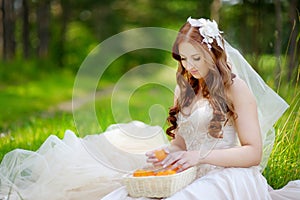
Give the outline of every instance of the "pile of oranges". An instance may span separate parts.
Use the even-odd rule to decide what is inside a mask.
[[[174,170],[168,169],[156,172],[155,172],[151,170],[137,169],[139,170],[136,170],[133,174],[134,177],[138,177],[151,176],[160,176],[171,175],[176,174],[176,171]]]
[[[137,169],[133,174],[134,177],[154,176],[159,176],[172,175],[177,173],[176,170],[177,169],[169,169],[161,170],[157,172],[151,171],[153,170]],[[164,160],[167,156],[167,153],[163,150],[156,150],[154,153],[156,158],[160,161]]]

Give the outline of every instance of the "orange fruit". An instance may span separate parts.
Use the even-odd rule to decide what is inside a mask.
[[[179,166],[173,169],[172,170],[177,172],[182,166]],[[174,166],[172,165],[171,165],[168,167],[171,171],[171,168]]]
[[[156,176],[163,176],[176,174],[176,171],[174,170],[169,170],[171,169],[168,170],[160,171],[156,173]]]
[[[167,153],[162,149],[163,150],[157,150],[154,152],[155,156],[158,160],[158,161],[162,161],[163,160],[167,157]]]
[[[154,176],[156,174],[152,171],[150,170],[136,169],[138,170],[134,171],[133,176],[136,177],[150,176]]]
[[[166,170],[167,175],[171,175],[176,174],[176,171],[174,170]]]

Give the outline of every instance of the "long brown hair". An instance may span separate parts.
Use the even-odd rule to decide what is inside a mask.
[[[165,132],[174,139],[175,135],[174,131],[177,127],[177,114],[185,107],[189,106],[192,102],[194,98],[200,91],[203,97],[208,100],[213,110],[213,116],[208,127],[208,133],[213,137],[218,138],[222,138],[222,127],[227,117],[227,119],[235,115],[234,109],[232,104],[226,95],[226,91],[232,83],[232,79],[236,76],[231,71],[231,67],[228,65],[225,51],[218,45],[215,39],[211,45],[211,49],[208,49],[207,45],[202,42],[203,38],[199,32],[199,28],[193,27],[187,22],[181,28],[173,46],[172,55],[174,59],[178,61],[178,68],[176,76],[178,86],[179,86],[180,93],[175,102],[175,105],[169,109],[169,115],[167,120],[171,126]],[[179,44],[183,42],[189,42],[210,56],[212,61],[209,65],[209,71],[207,75],[200,79],[196,79],[186,70],[182,64],[178,48]],[[221,43],[224,43],[223,39]]]

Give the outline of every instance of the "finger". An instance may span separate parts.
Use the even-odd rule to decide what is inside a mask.
[[[160,163],[164,166],[162,167],[165,168],[169,166],[173,163],[175,162],[173,156],[169,155]]]
[[[182,157],[184,154],[184,152],[176,152],[172,153],[168,154],[168,155],[162,162],[164,168],[169,166],[173,164],[179,160],[183,158]]]
[[[154,166],[159,166],[161,169],[162,165],[161,162],[155,162],[151,164]]]
[[[178,155],[174,156],[170,154],[170,155],[165,158],[162,162],[163,168],[164,168],[168,167],[176,162],[180,159],[180,156]]]
[[[149,158],[152,159],[156,158],[155,153],[154,151],[150,151],[145,153],[146,157],[148,157],[148,160]]]
[[[175,163],[172,165],[172,169],[178,169],[182,168],[182,166],[187,162],[185,160],[181,159],[179,160]]]
[[[148,158],[147,161],[149,163],[154,163],[160,161],[156,158]]]
[[[154,156],[148,156],[147,159],[158,159]]]
[[[145,153],[146,156],[151,157],[155,156],[154,151],[149,151]]]
[[[162,149],[166,152],[165,153],[169,154],[170,152],[169,148],[167,147],[166,147]]]
[[[183,164],[185,161],[185,159],[183,157],[184,154],[181,152],[175,155],[172,163],[170,164],[174,164],[179,161],[180,161],[179,164]]]
[[[177,164],[175,165],[175,164],[170,166],[172,167],[169,169],[174,170],[178,172],[180,168],[181,170],[182,166],[182,165]]]
[[[181,168],[177,170],[177,172],[181,172],[189,168],[191,166],[187,163],[186,163],[184,164],[183,164]]]

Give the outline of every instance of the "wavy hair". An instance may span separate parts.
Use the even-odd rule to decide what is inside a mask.
[[[232,83],[235,76],[231,71],[231,68],[227,62],[226,52],[218,45],[215,39],[211,45],[211,49],[208,49],[207,45],[202,42],[203,38],[200,34],[198,27],[192,27],[187,21],[181,28],[174,43],[172,51],[172,57],[179,62],[176,77],[178,87],[179,85],[180,94],[175,100],[175,104],[169,110],[169,115],[167,119],[170,125],[165,132],[174,139],[175,135],[175,131],[177,127],[177,115],[184,107],[188,107],[192,102],[194,98],[200,91],[203,97],[208,100],[213,110],[213,116],[209,123],[208,132],[212,137],[219,138],[223,138],[222,127],[230,117],[235,117],[234,107],[226,95],[226,91]],[[208,56],[206,59],[211,61],[207,62],[209,70],[208,74],[204,77],[199,79],[194,78],[184,67],[181,61],[181,57],[179,54],[178,45],[183,42],[188,42]],[[224,44],[223,38],[222,43]]]

